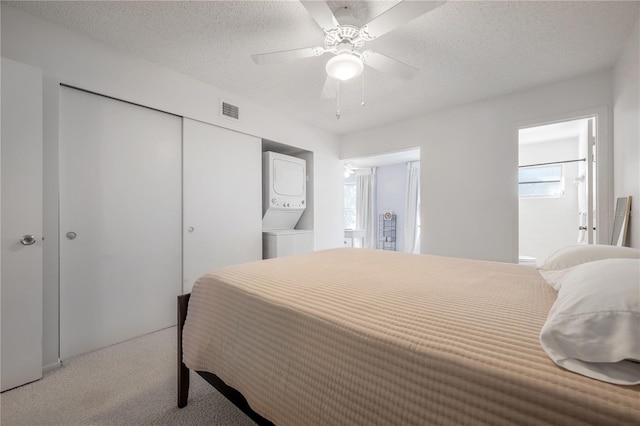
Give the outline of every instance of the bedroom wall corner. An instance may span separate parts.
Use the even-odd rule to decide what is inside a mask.
[[[625,44],[614,68],[613,86],[614,94],[613,117],[614,136],[613,140],[614,170],[614,197],[632,196],[631,216],[629,224],[627,245],[640,249],[640,15],[634,29]],[[613,205],[611,211],[613,215]]]

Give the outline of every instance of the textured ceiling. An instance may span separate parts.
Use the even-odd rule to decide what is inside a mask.
[[[345,134],[427,112],[515,91],[611,67],[638,18],[640,2],[550,1],[452,1],[367,44],[368,48],[420,69],[419,77],[406,82],[368,67],[364,73],[364,91],[365,107],[361,107],[362,82],[359,78],[341,85],[341,120],[335,118],[336,101],[319,98],[325,79],[324,66],[331,54],[290,63],[258,66],[251,59],[251,54],[323,45],[323,33],[301,4],[295,1],[133,2],[90,1],[84,2],[47,1],[6,2],[13,6],[140,57],[167,67],[338,134]],[[394,5],[396,1],[328,1],[332,9],[348,4],[362,24]]]

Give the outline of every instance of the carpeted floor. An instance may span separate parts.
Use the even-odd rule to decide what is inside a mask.
[[[252,421],[196,374],[192,373],[188,406],[179,410],[176,405],[176,329],[173,327],[70,359],[59,368],[48,373],[39,381],[0,394],[0,422],[1,426],[24,425],[63,425],[67,426],[94,425],[255,425]]]

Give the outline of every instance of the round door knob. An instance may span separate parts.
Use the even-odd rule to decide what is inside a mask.
[[[36,239],[34,235],[25,235],[21,238],[20,242],[21,244],[26,246],[33,245],[36,241]]]
[[[71,231],[66,233],[66,237],[70,240],[74,240],[77,236],[77,234],[75,232]]]

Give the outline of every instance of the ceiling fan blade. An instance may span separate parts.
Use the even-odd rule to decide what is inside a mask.
[[[305,48],[290,50],[251,55],[254,62],[259,65],[279,63],[294,61],[294,60],[307,58],[311,57],[320,56],[325,53],[325,49],[321,47],[308,47],[310,48]]]
[[[361,31],[370,39],[375,39],[407,23],[415,18],[424,14],[446,3],[446,1],[431,1],[419,0],[413,1],[405,0],[397,4],[365,25]]]
[[[339,81],[327,75],[322,91],[321,98],[324,99],[332,99],[336,98],[338,90]]]
[[[369,50],[362,53],[361,58],[364,64],[383,72],[391,74],[395,76],[406,80],[411,79],[417,76],[420,71],[416,68],[381,54]]]
[[[301,0],[302,5],[305,7],[308,12],[317,23],[323,30],[329,30],[337,27],[338,23],[332,12],[329,7],[325,1],[311,0]]]

